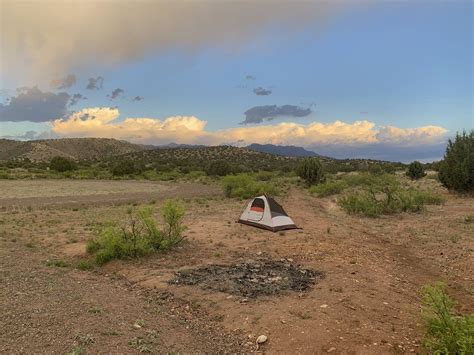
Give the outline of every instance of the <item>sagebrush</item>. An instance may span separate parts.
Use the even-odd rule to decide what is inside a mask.
[[[87,252],[93,255],[97,264],[101,265],[111,260],[116,259],[134,258],[150,254],[155,251],[162,251],[173,247],[181,243],[184,238],[182,234],[186,227],[181,223],[185,213],[185,210],[182,204],[173,200],[166,200],[161,211],[163,219],[163,225],[160,229],[158,226],[151,206],[144,207],[136,209],[130,207],[127,211],[127,218],[126,222],[119,224],[109,224],[99,230],[95,238],[91,239],[87,244]]]

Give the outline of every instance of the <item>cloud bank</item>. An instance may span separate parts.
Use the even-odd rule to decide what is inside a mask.
[[[263,144],[294,145],[308,147],[331,156],[331,151],[336,152],[339,157],[347,157],[353,149],[360,153],[367,152],[377,153],[381,160],[392,148],[401,151],[411,149],[423,149],[428,150],[435,146],[439,146],[445,142],[447,130],[438,126],[427,126],[415,128],[401,128],[390,126],[378,127],[372,122],[366,120],[349,123],[338,121],[327,123],[314,122],[306,125],[294,123],[281,123],[273,125],[234,128],[208,132],[205,128],[207,122],[193,116],[179,116],[169,117],[163,120],[154,118],[127,118],[122,121],[118,120],[120,113],[117,108],[88,108],[73,114],[67,118],[51,121],[53,134],[63,137],[104,137],[128,140],[137,143],[161,145],[174,142],[186,144],[203,144],[208,145],[231,144],[236,141],[241,147],[256,142]]]
[[[16,71],[29,70],[25,77],[52,76],[100,62],[104,65],[115,65],[139,58],[150,52],[163,52],[174,48],[194,50],[211,45],[224,45],[233,50],[237,50],[240,44],[252,39],[274,24],[293,31],[307,25],[323,25],[338,8],[350,4],[351,0],[344,0],[331,2],[315,1],[299,2],[297,7],[292,2],[281,0],[255,1],[224,1],[218,0],[198,1],[176,0],[111,1],[103,0],[74,0],[62,1],[52,0],[32,1],[2,0],[0,43],[0,55],[1,71]]]
[[[281,106],[273,105],[267,105],[263,106],[256,106],[251,108],[245,112],[245,120],[241,124],[245,125],[247,124],[260,123],[264,121],[270,121],[275,119],[279,117],[298,117],[306,117],[312,113],[311,109],[307,108],[302,108],[297,106],[291,105],[285,105]]]

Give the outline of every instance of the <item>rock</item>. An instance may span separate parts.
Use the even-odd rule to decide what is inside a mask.
[[[331,347],[331,348],[327,350],[327,353],[330,353],[336,350],[336,348],[335,347]]]
[[[293,259],[292,258],[288,258],[287,261],[289,262],[293,262]]]
[[[327,304],[323,304],[319,307],[322,308],[326,308],[329,306]]]
[[[258,252],[257,253],[258,256],[262,255],[262,252],[260,251]]]
[[[134,323],[133,326],[135,329],[139,329],[143,327],[137,323]]]
[[[265,343],[267,340],[267,336],[263,335],[261,335],[256,339],[256,343],[259,344]]]

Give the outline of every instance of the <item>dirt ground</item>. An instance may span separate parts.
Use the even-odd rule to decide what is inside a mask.
[[[448,198],[445,205],[428,207],[423,213],[395,215],[373,219],[349,216],[338,207],[336,197],[318,198],[298,188],[277,199],[301,229],[275,233],[235,223],[246,202],[224,198],[217,186],[209,185],[115,181],[109,182],[55,180],[51,181],[0,181],[0,327],[0,352],[11,353],[127,353],[147,352],[164,353],[215,352],[318,353],[348,354],[423,353],[420,343],[423,331],[420,315],[419,289],[427,282],[444,280],[452,297],[458,302],[457,309],[466,314],[474,311],[474,223],[467,216],[474,216],[474,198],[449,195],[432,180],[424,179],[430,188],[441,191]],[[97,224],[122,217],[128,204],[154,203],[157,210],[164,199],[172,196],[184,199],[187,207],[186,223],[186,242],[173,251],[130,261],[114,261],[92,271],[80,271],[74,266],[86,257],[85,244]],[[266,334],[268,341],[257,347],[256,337]],[[65,267],[52,266],[51,260],[64,261]]]

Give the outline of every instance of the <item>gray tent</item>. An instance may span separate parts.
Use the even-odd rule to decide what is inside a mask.
[[[293,221],[284,210],[273,198],[263,195],[255,198],[250,201],[240,217],[239,223],[245,224],[273,231],[273,232],[290,229],[296,229],[297,227]]]

